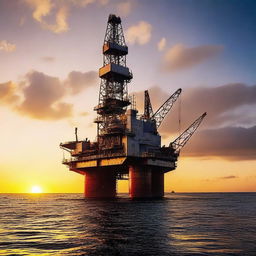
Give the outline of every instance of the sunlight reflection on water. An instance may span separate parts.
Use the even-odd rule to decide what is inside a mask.
[[[203,194],[167,194],[165,199],[161,200],[132,201],[124,193],[119,199],[106,201],[98,200],[84,200],[82,194],[4,194],[0,195],[0,255],[145,255],[255,255],[256,249],[255,239],[256,217],[256,193],[207,193]]]

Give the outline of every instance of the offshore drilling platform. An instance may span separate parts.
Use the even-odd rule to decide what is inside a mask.
[[[158,132],[158,129],[167,114],[181,93],[181,89],[179,89],[167,99],[157,111],[153,112],[148,91],[145,91],[144,112],[140,117],[133,103],[133,99],[129,98],[127,86],[133,77],[132,73],[126,65],[126,57],[128,53],[128,48],[125,42],[120,17],[113,15],[109,15],[103,47],[103,66],[99,70],[99,76],[101,79],[98,105],[94,109],[98,115],[95,121],[97,125],[97,139],[94,143],[87,140],[78,140],[76,132],[76,140],[59,144],[60,147],[68,151],[71,155],[71,159],[63,159],[63,164],[67,165],[71,171],[76,172],[85,176],[85,182],[84,193],[86,198],[112,198],[116,197],[116,184],[118,179],[129,179],[129,194],[131,198],[160,198],[164,196],[164,174],[175,169],[180,151],[196,130],[206,115],[205,113],[192,123],[183,133],[166,147],[161,145],[161,137]]]

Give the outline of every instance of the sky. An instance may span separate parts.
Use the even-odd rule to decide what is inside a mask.
[[[93,141],[96,136],[96,125],[92,123],[96,115],[92,108],[97,105],[100,81],[97,70],[102,66],[102,46],[109,13],[120,15],[129,53],[127,57],[127,65],[132,71],[134,77],[128,87],[129,93],[135,95],[138,110],[142,110],[143,90],[149,90],[154,111],[173,93],[179,88],[183,89],[182,95],[162,124],[159,131],[162,136],[162,143],[167,145],[176,138],[180,130],[184,130],[199,116],[206,111],[207,117],[181,153],[176,170],[165,175],[165,191],[190,192],[256,192],[256,35],[255,31],[256,17],[256,2],[247,0],[161,0],[157,1],[145,0],[0,0],[0,119],[1,123],[0,193],[16,193],[30,192],[33,186],[40,186],[44,192],[83,192],[84,176],[69,171],[62,163],[63,153],[59,146],[60,142],[75,140],[74,130],[77,126],[79,139],[89,138]],[[128,181],[118,182],[118,192],[128,192]],[[181,114],[181,126],[177,124]]]

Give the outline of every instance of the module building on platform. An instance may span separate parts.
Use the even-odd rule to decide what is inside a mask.
[[[161,145],[161,138],[158,129],[165,117],[179,97],[182,89],[179,89],[167,99],[157,111],[153,112],[148,91],[145,91],[144,108],[144,113],[140,116],[133,103],[134,100],[128,95],[128,85],[131,81],[133,77],[131,70],[126,66],[126,57],[128,53],[128,48],[125,42],[120,17],[111,14],[108,19],[107,28],[102,49],[103,57],[103,65],[99,70],[99,76],[101,79],[98,104],[94,109],[98,115],[95,121],[97,128],[97,140],[92,142],[88,139],[84,140],[78,140],[77,135],[75,141],[66,142],[60,144],[61,148],[67,150],[71,155],[70,159],[64,159],[63,164],[67,165],[71,171],[76,172],[85,176],[85,197],[92,198],[112,198],[116,196],[116,181],[119,179],[129,179],[129,193],[131,198],[160,198],[164,196],[164,173],[175,170],[180,150],[186,143],[200,124],[206,114],[199,117],[195,122],[167,147]]]

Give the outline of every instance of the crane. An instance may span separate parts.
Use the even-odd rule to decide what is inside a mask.
[[[150,119],[156,123],[156,128],[158,129],[162,122],[165,117],[172,107],[175,102],[178,98],[181,93],[182,89],[179,89],[169,97],[162,105],[152,116]]]
[[[207,114],[206,112],[205,112],[188,127],[181,135],[172,142],[170,143],[169,147],[173,149],[176,154],[179,155],[180,151],[185,145],[197,129]]]
[[[153,109],[151,104],[150,97],[147,89],[146,91],[145,89],[144,94],[144,113],[142,117],[142,119],[149,120],[150,120],[154,113],[153,114]]]

